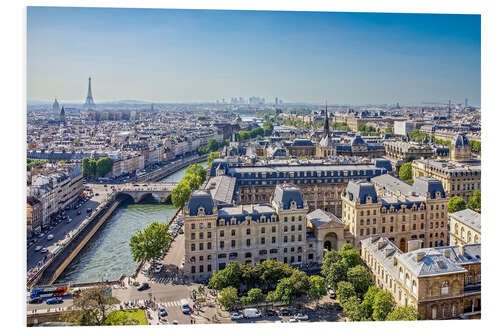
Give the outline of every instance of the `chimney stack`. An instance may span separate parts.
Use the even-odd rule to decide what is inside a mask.
[[[463,244],[459,244],[458,246],[458,250],[459,254],[463,256],[465,251],[464,246]]]
[[[416,261],[419,262],[424,258],[426,254],[424,253],[426,252],[418,252],[416,255]]]
[[[421,248],[423,243],[423,241],[421,240],[416,239],[414,240],[409,240],[408,243],[408,251],[406,252],[410,252]]]

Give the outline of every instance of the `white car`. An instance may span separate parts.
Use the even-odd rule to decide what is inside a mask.
[[[300,320],[299,320],[294,317],[290,318],[289,322],[292,323],[300,322]]]
[[[38,234],[40,235],[37,237],[42,238],[46,235],[44,233],[40,233],[42,234]]]
[[[297,320],[308,320],[308,318],[307,314],[297,313],[299,314],[294,315],[294,317],[293,318]]]
[[[35,251],[40,251],[42,248],[42,246],[37,246],[35,249]]]
[[[49,239],[49,241],[53,239],[55,237],[51,234],[49,234],[47,238],[48,241]]]
[[[162,266],[156,266],[154,270],[153,271],[154,273],[158,273],[162,270]]]
[[[43,248],[42,250],[41,248],[41,253],[45,253],[48,252],[47,248]]]
[[[233,312],[231,315],[231,320],[239,320],[244,318],[244,315],[241,313],[237,312]]]

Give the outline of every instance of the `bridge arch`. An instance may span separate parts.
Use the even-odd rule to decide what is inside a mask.
[[[118,192],[116,195],[116,200],[122,202],[128,201],[130,202],[134,202],[135,204],[135,198],[131,194],[124,192]]]

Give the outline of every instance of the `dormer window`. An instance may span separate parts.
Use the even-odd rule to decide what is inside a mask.
[[[449,290],[449,286],[448,281],[444,281],[441,287],[441,295],[448,295]]]
[[[205,216],[205,211],[204,207],[199,207],[198,210],[198,214],[196,215],[201,216]]]

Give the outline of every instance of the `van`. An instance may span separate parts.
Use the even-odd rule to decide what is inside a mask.
[[[191,313],[191,309],[189,305],[189,303],[187,299],[180,299],[181,309],[184,314],[189,314]]]
[[[244,309],[243,314],[245,318],[257,318],[262,316],[262,314],[255,308],[247,308],[249,309]]]

